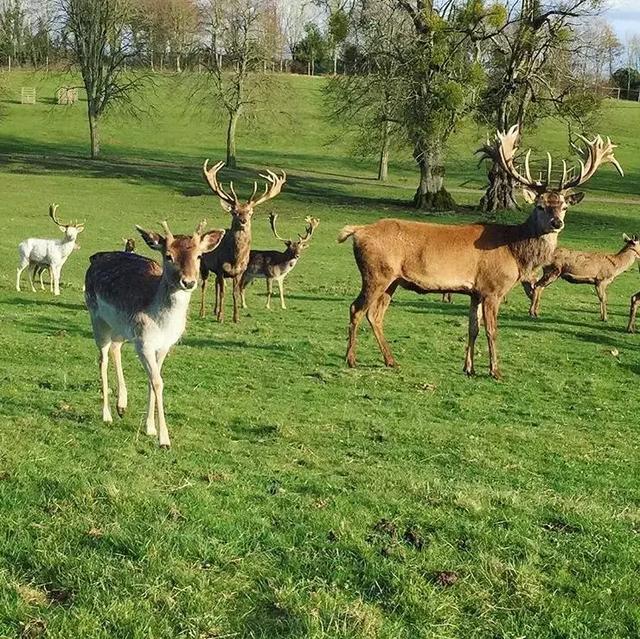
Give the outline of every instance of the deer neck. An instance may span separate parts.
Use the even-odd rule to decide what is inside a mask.
[[[540,267],[550,262],[557,245],[558,233],[546,233],[541,230],[533,213],[526,221],[519,225],[513,227],[513,239],[510,244],[511,250],[519,266],[521,277],[527,276]]]
[[[62,256],[65,258],[69,256],[73,250],[75,246],[76,238],[71,238],[65,235],[62,239],[58,240],[61,250]]]
[[[637,256],[634,250],[625,246],[617,253],[611,256],[611,260],[618,273],[625,271],[632,266],[637,258]]]
[[[187,291],[177,287],[170,283],[164,274],[161,278],[154,298],[149,310],[149,315],[155,319],[158,324],[171,323],[176,322],[186,324],[186,317],[189,303],[193,290]]]

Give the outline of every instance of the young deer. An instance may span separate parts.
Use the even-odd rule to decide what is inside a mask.
[[[303,250],[307,248],[314,232],[319,224],[319,220],[309,216],[304,219],[307,224],[305,236],[298,234],[298,240],[285,239],[279,236],[276,229],[277,214],[271,213],[269,219],[271,228],[274,236],[285,244],[285,250],[281,252],[266,250],[251,250],[249,262],[241,281],[242,308],[247,308],[245,298],[245,289],[255,278],[265,278],[267,285],[267,299],[266,308],[271,309],[270,303],[273,291],[273,281],[277,283],[279,289],[281,308],[286,309],[284,298],[284,279],[295,267]]]
[[[607,321],[607,295],[606,290],[613,280],[631,267],[640,256],[640,242],[637,236],[630,237],[623,233],[624,246],[619,252],[612,254],[582,252],[561,248],[556,249],[551,262],[543,267],[543,275],[533,287],[533,295],[529,313],[533,317],[538,317],[541,297],[544,289],[559,278],[574,284],[590,284],[594,286],[600,302],[600,317],[602,321]]]
[[[127,406],[127,393],[121,361],[121,346],[126,341],[132,341],[148,377],[148,407],[146,421],[146,433],[155,437],[157,416],[159,444],[164,447],[171,446],[163,406],[163,381],[161,375],[163,362],[169,350],[181,337],[185,329],[189,300],[197,285],[199,263],[203,254],[212,250],[218,245],[225,234],[225,230],[211,230],[204,233],[205,223],[204,219],[192,235],[173,235],[164,221],[165,236],[136,227],[148,246],[162,254],[162,266],[155,261],[132,252],[105,252],[92,255],[85,279],[85,301],[90,314],[94,336],[99,352],[103,400],[103,421],[108,423],[112,421],[108,397],[108,353],[110,349],[115,366],[118,383],[117,412],[122,417]]]
[[[209,169],[207,159],[203,167],[204,176],[213,192],[218,196],[222,208],[232,215],[232,223],[218,249],[203,256],[200,266],[201,292],[200,317],[205,317],[205,294],[208,277],[210,272],[216,273],[216,291],[214,313],[219,323],[224,321],[224,278],[233,279],[233,321],[238,323],[241,298],[241,280],[249,261],[251,242],[251,222],[255,207],[277,196],[280,192],[286,180],[286,172],[279,176],[269,170],[264,174],[259,174],[267,183],[262,194],[257,196],[258,187],[255,181],[252,196],[244,204],[239,201],[231,181],[229,186],[231,195],[227,193],[217,179],[217,174],[224,165],[221,161]]]
[[[18,249],[20,261],[17,269],[16,284],[16,290],[20,291],[20,280],[22,272],[27,268],[32,291],[36,292],[32,279],[39,267],[49,268],[51,275],[54,295],[60,295],[60,276],[62,268],[67,259],[76,246],[75,242],[79,233],[84,230],[84,223],[63,224],[56,216],[57,204],[51,204],[49,210],[49,216],[64,234],[63,238],[58,240],[50,239],[29,238],[19,244]]]
[[[518,225],[480,223],[456,226],[388,219],[384,219],[369,225],[344,227],[337,238],[340,243],[353,236],[354,256],[362,277],[362,290],[351,305],[347,360],[349,366],[356,366],[356,339],[358,328],[365,315],[370,323],[387,366],[394,366],[395,362],[383,332],[383,318],[398,286],[421,293],[436,292],[455,292],[470,295],[469,331],[464,370],[469,375],[474,374],[474,346],[479,330],[479,312],[482,307],[489,348],[490,373],[495,379],[500,377],[496,345],[497,317],[500,305],[508,291],[519,281],[530,278],[532,271],[549,262],[556,247],[557,235],[563,228],[567,207],[581,201],[583,194],[573,193],[572,189],[587,181],[602,163],[611,162],[623,174],[613,154],[614,145],[598,137],[588,142],[586,149],[579,149],[581,155],[580,168],[576,175],[568,173],[564,162],[562,178],[556,187],[551,185],[551,160],[550,155],[546,180],[532,178],[529,167],[530,151],[526,154],[524,176],[514,165],[520,128],[514,126],[506,133],[498,132],[495,143],[481,148],[485,155],[497,162],[512,178],[523,186],[528,200],[535,201],[535,207],[526,221]]]

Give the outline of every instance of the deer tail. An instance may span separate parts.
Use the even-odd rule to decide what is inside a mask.
[[[339,233],[337,239],[337,243],[343,243],[351,236],[356,232],[364,226],[361,225],[348,225],[343,227]]]

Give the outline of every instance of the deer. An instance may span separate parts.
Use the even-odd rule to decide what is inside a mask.
[[[636,322],[635,322],[637,310],[640,303],[640,290],[631,296],[630,303],[629,322],[628,320],[627,333],[635,333],[636,329]]]
[[[162,368],[166,355],[185,332],[189,301],[197,285],[199,265],[203,255],[215,249],[225,235],[225,230],[210,230],[205,232],[206,223],[203,219],[192,235],[173,235],[167,223],[163,222],[164,235],[135,226],[149,248],[162,254],[162,264],[136,253],[118,251],[96,253],[90,257],[90,264],[85,277],[85,300],[90,316],[94,337],[99,353],[99,367],[102,386],[102,418],[105,423],[113,423],[109,405],[108,354],[110,350],[116,372],[118,385],[117,410],[119,416],[123,417],[127,407],[127,393],[121,359],[121,349],[124,342],[132,342],[148,378],[148,403],[146,421],[146,435],[158,437],[159,445],[167,449],[171,445],[164,412]]]
[[[224,165],[222,161],[208,168],[208,158],[203,165],[204,177],[214,194],[218,196],[222,208],[231,214],[232,223],[218,249],[203,256],[200,266],[201,290],[200,317],[205,317],[205,300],[207,280],[210,272],[214,272],[216,279],[216,291],[214,313],[219,322],[224,322],[224,300],[225,278],[233,279],[233,320],[236,324],[239,320],[239,310],[241,302],[241,280],[249,262],[251,242],[251,223],[255,207],[277,196],[286,182],[286,172],[279,175],[269,170],[264,174],[258,175],[266,181],[263,193],[258,196],[258,185],[255,181],[252,194],[246,202],[240,202],[233,188],[233,181],[229,185],[230,194],[225,191],[218,179],[217,174]]]
[[[543,290],[559,278],[573,284],[590,284],[594,286],[600,303],[600,317],[601,321],[607,321],[607,287],[621,274],[629,269],[640,257],[640,241],[637,236],[630,237],[623,233],[624,246],[616,253],[611,254],[576,251],[564,248],[557,248],[550,263],[543,266],[543,276],[533,285],[533,293],[529,313],[533,317],[538,317],[541,297]]]
[[[474,376],[474,350],[482,310],[489,349],[489,374],[496,379],[501,379],[497,348],[497,319],[501,302],[513,286],[530,277],[536,269],[549,262],[556,248],[558,235],[565,226],[565,215],[568,207],[579,203],[585,194],[573,191],[590,179],[602,164],[612,163],[620,174],[624,174],[614,155],[614,145],[598,136],[592,140],[581,137],[586,146],[573,145],[580,155],[580,168],[568,170],[564,161],[562,176],[557,185],[552,184],[552,161],[549,153],[546,178],[533,179],[529,166],[530,150],[525,154],[524,175],[515,160],[520,134],[516,124],[506,132],[498,131],[493,143],[489,142],[477,151],[497,163],[522,188],[526,200],[534,206],[528,218],[520,224],[477,223],[462,225],[444,225],[385,218],[369,225],[347,225],[338,233],[338,243],[352,237],[354,255],[362,280],[361,291],[351,305],[346,361],[349,367],[356,367],[356,342],[359,325],[365,316],[370,324],[386,365],[395,367],[395,361],[383,331],[383,320],[394,293],[400,287],[420,293],[439,292],[463,293],[470,296],[468,337],[463,372]]]
[[[280,297],[281,309],[286,310],[284,295],[284,279],[295,267],[302,253],[309,245],[312,236],[319,223],[319,219],[308,216],[304,219],[307,225],[305,235],[298,234],[298,240],[286,239],[278,234],[276,226],[277,214],[271,213],[269,217],[270,226],[275,238],[285,243],[285,251],[265,250],[251,250],[248,264],[241,281],[241,291],[242,307],[247,308],[245,297],[245,288],[256,278],[266,278],[267,290],[267,298],[266,309],[272,309],[270,304],[273,291],[273,281],[277,283]]]
[[[61,239],[51,239],[29,238],[23,241],[18,245],[19,261],[16,278],[16,290],[20,292],[20,281],[22,272],[27,268],[32,291],[35,292],[33,277],[38,267],[46,267],[50,270],[54,295],[60,295],[60,277],[62,268],[71,253],[76,247],[77,236],[84,230],[84,223],[77,222],[65,224],[56,217],[57,204],[51,204],[49,210],[49,216],[64,235]]]

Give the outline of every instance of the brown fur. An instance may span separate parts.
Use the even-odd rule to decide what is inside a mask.
[[[640,241],[636,238],[630,238],[625,235],[625,244],[619,252],[612,254],[608,254],[593,252],[583,252],[560,248],[555,251],[551,259],[543,268],[543,275],[534,287],[530,311],[531,317],[538,317],[541,297],[545,288],[559,278],[574,284],[589,284],[594,286],[600,302],[600,319],[605,322],[607,318],[607,295],[606,290],[609,284],[622,273],[630,268],[640,256]]]
[[[640,304],[640,290],[631,296],[630,305],[629,320],[627,328],[627,332],[632,333],[636,332],[636,315],[638,307]]]

